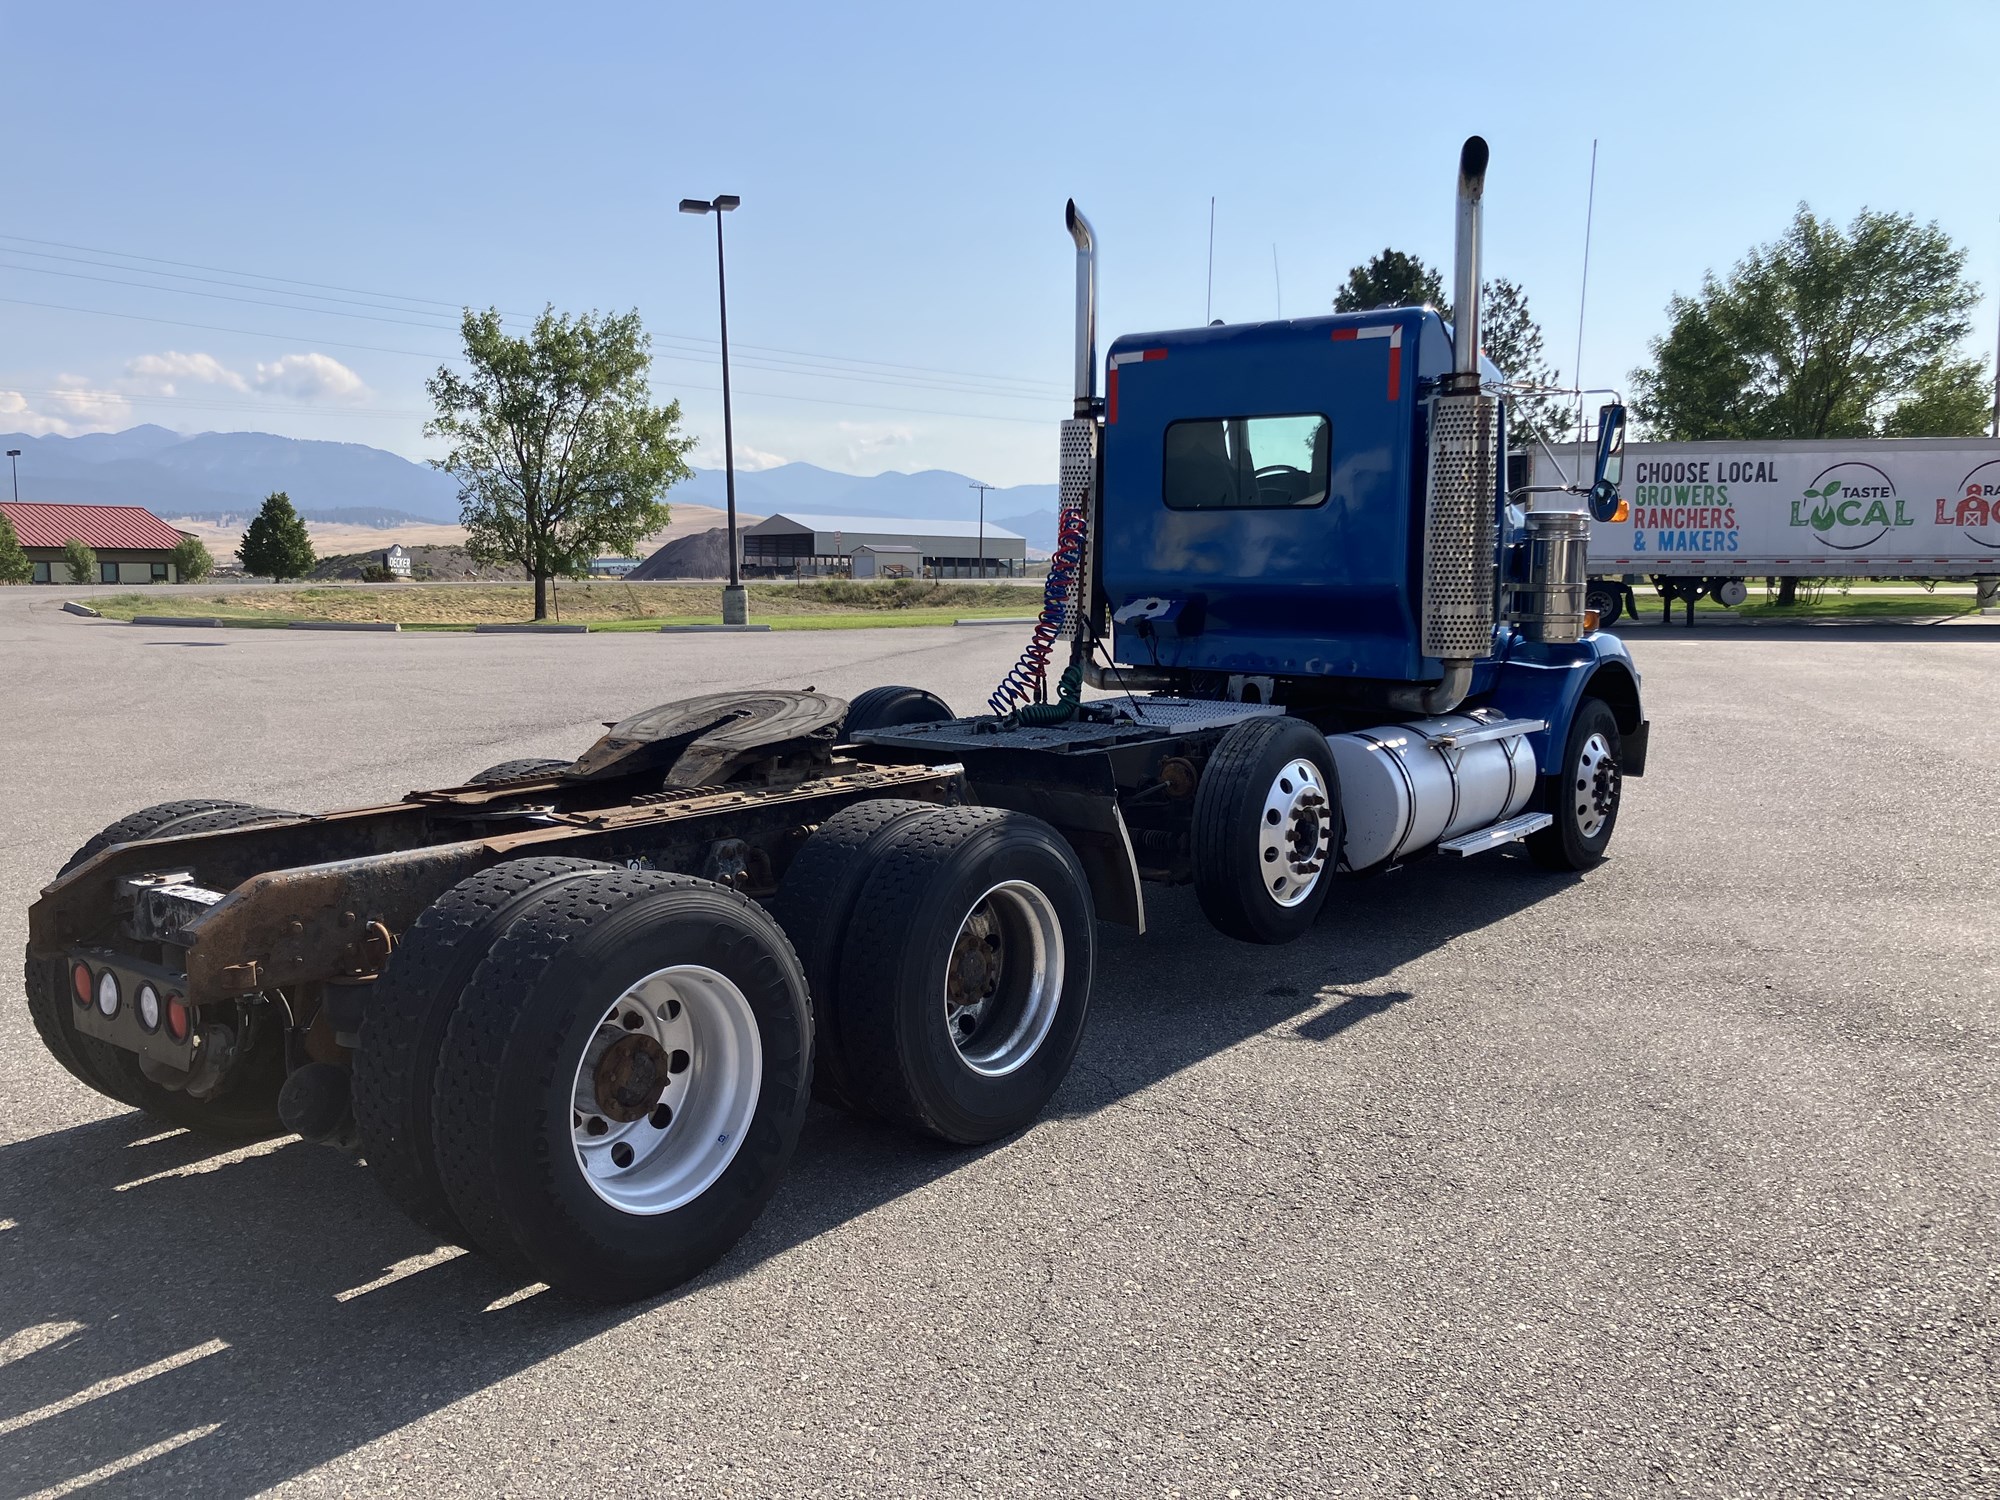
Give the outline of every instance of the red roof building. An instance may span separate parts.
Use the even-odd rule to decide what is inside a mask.
[[[79,541],[97,554],[97,583],[135,583],[179,581],[170,556],[184,534],[141,506],[126,506],[0,501],[0,514],[7,516],[34,566],[33,582],[72,582],[63,565],[65,543]]]

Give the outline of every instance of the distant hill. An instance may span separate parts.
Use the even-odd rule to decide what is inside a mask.
[[[456,523],[459,513],[456,481],[419,463],[365,445],[297,439],[252,432],[180,434],[156,425],[75,437],[6,435],[0,446],[22,449],[19,467],[22,499],[53,502],[141,504],[163,516],[244,518],[273,490],[284,490],[306,517],[391,528],[415,522]],[[943,469],[856,477],[802,462],[736,474],[738,511],[766,515],[785,510],[920,519],[973,519],[979,501],[967,476]],[[999,488],[985,495],[986,518],[1044,550],[1053,545],[1056,486],[1049,484]],[[724,475],[718,470],[700,469],[669,493],[669,503],[723,507],[727,501]],[[362,520],[352,513],[383,517],[380,521]]]

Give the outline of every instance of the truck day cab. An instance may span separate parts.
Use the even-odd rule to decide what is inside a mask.
[[[1099,919],[1145,929],[1145,882],[1189,882],[1216,928],[1247,943],[1284,943],[1309,930],[1343,874],[1524,843],[1541,866],[1582,871],[1601,861],[1648,740],[1637,672],[1619,641],[1586,628],[1581,514],[1514,510],[1501,488],[1505,403],[1476,356],[1484,141],[1469,139],[1458,170],[1457,329],[1423,308],[1132,335],[1111,344],[1098,396],[1095,235],[1072,204],[1067,222],[1078,249],[1077,402],[1062,434],[1062,539],[1034,637],[985,713],[962,718],[919,689],[881,686],[848,703],[813,691],[724,693],[647,710],[618,723],[573,762],[516,762],[386,805],[309,816],[210,800],[164,803],[116,822],[81,847],[30,909],[27,1003],[48,1050],[85,1085],[189,1129],[239,1137],[286,1131],[360,1151],[388,1196],[430,1231],[584,1298],[643,1297],[698,1273],[726,1252],[769,1199],[795,1146],[810,1095],[964,1146],[1000,1139],[1035,1119],[1070,1069],[1088,1016]],[[1615,484],[1622,413],[1606,409],[1598,493]]]

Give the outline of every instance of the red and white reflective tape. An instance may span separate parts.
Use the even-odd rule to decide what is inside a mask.
[[[1106,385],[1106,425],[1116,424],[1118,409],[1119,375],[1120,368],[1126,364],[1164,360],[1169,352],[1163,347],[1138,351],[1131,351],[1110,357]]]
[[[1335,328],[1330,332],[1331,341],[1346,341],[1364,339],[1387,339],[1389,348],[1387,396],[1393,402],[1400,394],[1401,372],[1402,324]]]

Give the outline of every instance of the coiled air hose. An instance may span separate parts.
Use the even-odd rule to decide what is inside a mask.
[[[1076,595],[1087,527],[1082,507],[1065,507],[1061,512],[1058,535],[1045,584],[1044,601],[1027,648],[987,702],[995,715],[1004,715],[1019,704],[1051,712],[1049,719],[1028,720],[1025,708],[1022,717],[1029,722],[1060,722],[1074,714],[1081,689],[1081,671],[1075,665],[1063,674],[1056,704],[1043,703],[1047,689],[1046,671],[1064,623],[1064,617]]]

